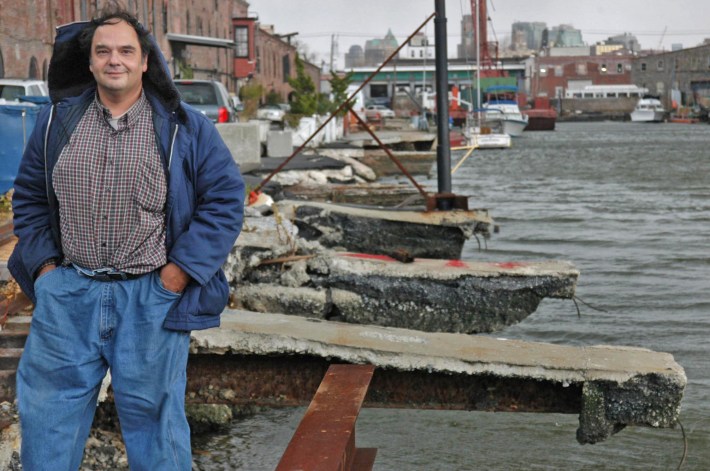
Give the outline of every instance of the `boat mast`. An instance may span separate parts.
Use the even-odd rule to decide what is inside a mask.
[[[481,90],[480,69],[481,65],[480,56],[480,25],[479,4],[479,0],[475,0],[475,34],[476,56],[476,87],[477,99],[476,103],[477,117],[477,125],[480,129],[482,125],[481,120]]]
[[[445,8],[445,0],[435,0],[435,47],[437,126],[437,177],[439,193],[451,193],[452,187],[450,149],[448,97],[448,69],[447,38]],[[436,202],[444,204],[445,200]],[[451,209],[439,207],[438,209]]]

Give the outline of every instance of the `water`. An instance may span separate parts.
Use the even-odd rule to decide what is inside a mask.
[[[480,253],[474,240],[466,244],[464,258],[497,261],[559,259],[571,260],[581,271],[577,295],[600,312],[580,303],[581,319],[571,300],[547,300],[526,320],[494,336],[578,346],[602,344],[636,346],[673,354],[688,376],[681,416],[689,446],[684,470],[710,470],[710,240],[710,125],[611,123],[559,123],[556,132],[526,133],[511,149],[481,151],[470,157],[452,178],[455,193],[470,196],[470,206],[488,208],[502,229],[488,243],[488,250]],[[681,429],[627,428],[601,444],[580,446],[575,441],[576,415],[365,409],[358,420],[358,446],[379,448],[375,470],[663,470],[676,469],[684,453]],[[305,408],[269,411],[234,423],[229,432],[195,444],[206,452],[195,459],[204,470],[273,470]],[[423,182],[435,189],[436,180]]]

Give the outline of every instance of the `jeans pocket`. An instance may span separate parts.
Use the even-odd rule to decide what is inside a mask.
[[[165,287],[162,282],[159,271],[153,271],[154,283],[157,291],[165,296],[169,297],[171,300],[179,298],[183,293],[178,293],[170,290]]]
[[[48,279],[54,275],[56,275],[62,268],[63,267],[59,266],[54,269],[44,274],[39,276],[34,282],[34,285],[35,291]]]

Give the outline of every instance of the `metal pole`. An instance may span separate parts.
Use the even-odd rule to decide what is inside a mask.
[[[448,92],[448,69],[447,38],[445,8],[445,0],[435,0],[435,47],[436,81],[437,125],[437,177],[439,193],[451,193],[452,188],[449,128]]]

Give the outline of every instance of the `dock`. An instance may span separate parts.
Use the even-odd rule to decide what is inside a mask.
[[[226,310],[220,328],[192,333],[191,355],[188,367],[188,402],[261,405],[270,407],[307,405],[313,397],[330,363],[369,364],[377,367],[363,407],[380,407],[523,412],[549,412],[579,414],[580,425],[576,438],[579,443],[595,443],[603,441],[626,426],[672,427],[677,423],[683,394],[687,381],[683,368],[674,361],[672,355],[638,348],[604,346],[574,347],[462,334],[430,333],[404,329],[330,322],[294,316]]]

